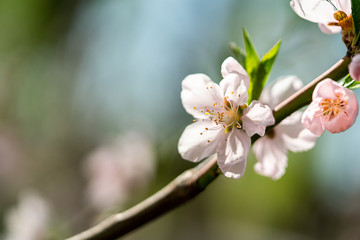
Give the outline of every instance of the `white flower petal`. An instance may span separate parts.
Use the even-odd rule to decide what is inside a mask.
[[[182,88],[181,97],[182,103],[186,111],[190,114],[195,118],[209,118],[205,115],[206,109],[214,109],[217,111],[221,111],[220,106],[224,101],[224,97],[223,92],[219,85],[211,81],[209,77],[203,74],[194,74],[186,77],[182,82]],[[215,102],[217,104],[214,106]]]
[[[307,151],[314,147],[317,139],[317,136],[313,134],[307,129],[304,126],[301,122],[302,112],[297,111],[285,119],[278,125],[274,128],[281,134],[283,141],[285,144],[286,148],[293,152]]]
[[[244,81],[246,88],[250,87],[249,86],[249,78],[247,73],[243,67],[233,58],[231,57],[229,57],[223,61],[221,68],[221,72],[224,79],[225,78],[230,74],[234,74],[238,75],[240,79]]]
[[[231,178],[237,179],[241,178],[244,174],[246,167],[246,160],[242,161],[238,161],[228,165],[224,165],[221,167],[221,171],[223,172],[226,177]]]
[[[220,83],[220,87],[222,88],[224,92],[224,96],[226,97],[228,101],[232,101],[235,105],[240,106],[241,106],[247,103],[248,97],[248,90],[246,86],[244,81],[237,76],[239,75],[233,74],[228,74]]]
[[[352,13],[351,8],[351,0],[337,0],[338,5],[339,9],[337,10],[341,10],[345,12],[348,16]]]
[[[219,146],[217,150],[218,159],[218,163],[219,167],[226,177],[229,177],[237,179],[243,176],[246,166],[246,161],[247,157],[251,144],[251,140],[244,131],[236,129],[229,134],[227,141],[222,141]]]
[[[223,128],[217,126],[214,122],[210,121],[201,121],[201,120],[187,126],[181,136],[178,145],[178,150],[181,156],[185,159],[190,161],[197,162],[215,153],[220,141],[224,141],[225,134],[223,134]],[[208,130],[205,129],[208,128]]]
[[[255,171],[259,174],[270,177],[275,180],[280,178],[285,172],[287,165],[288,158],[287,157],[287,150],[282,140],[280,135],[275,132],[274,138],[271,138],[266,135],[256,141],[253,145],[253,150],[255,154],[258,161],[254,167]]]
[[[298,77],[291,75],[292,76],[287,76],[281,77],[277,79],[272,83],[268,86],[264,88],[261,94],[259,101],[264,104],[266,104],[272,109],[277,105],[289,97],[297,91],[303,86],[302,82]]]
[[[266,127],[275,123],[275,120],[272,113],[271,109],[266,105],[264,105],[257,101],[252,101],[249,107],[245,108],[241,120],[243,124],[243,127],[247,134],[250,137],[256,133],[257,134],[261,136],[263,136],[265,132]]]
[[[295,12],[297,14],[301,17],[309,21],[317,23],[323,23],[334,22],[335,20],[333,15],[335,11],[333,7],[329,2],[322,0],[291,0],[290,5]]]

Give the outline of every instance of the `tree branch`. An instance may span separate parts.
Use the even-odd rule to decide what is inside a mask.
[[[123,212],[111,216],[104,221],[90,229],[68,239],[69,240],[100,240],[115,239],[139,227],[164,213],[177,207],[193,198],[200,193],[219,175],[220,171],[217,165],[217,158],[213,156],[207,159],[194,168],[184,172],[158,192],[131,208]]]
[[[280,122],[285,118],[291,113],[307,105],[311,102],[312,97],[312,93],[316,85],[321,81],[327,78],[330,78],[336,81],[340,80],[348,74],[348,66],[350,62],[350,58],[347,56],[345,56],[330,68],[322,74],[309,83],[300,90],[274,108],[274,116],[276,120],[276,125]]]
[[[162,189],[150,197],[131,208],[121,213],[115,214],[105,220],[97,225],[85,231],[67,239],[68,240],[93,240],[97,239],[106,240],[115,239],[126,234],[165,213],[181,205],[195,197],[200,193],[219,175],[220,171],[217,165],[217,158],[214,156],[208,158],[194,168],[184,172]],[[276,106],[273,112],[276,121],[275,125],[268,128],[269,130],[292,113],[311,102],[311,96],[316,84],[326,78],[331,78],[334,80],[339,80],[348,74],[348,65],[350,62],[350,58],[346,56],[295,94]],[[256,135],[252,137],[252,143],[256,141],[260,136]]]

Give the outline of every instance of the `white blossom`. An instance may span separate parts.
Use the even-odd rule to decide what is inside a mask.
[[[297,15],[305,19],[312,22],[318,23],[319,27],[321,31],[327,34],[331,34],[340,32],[342,30],[352,28],[351,7],[351,1],[349,0],[292,0],[290,3],[290,5]]]
[[[182,85],[181,99],[185,110],[195,118],[194,122],[186,127],[179,141],[178,148],[179,152],[184,159],[197,162],[208,156],[217,153],[219,167],[227,177],[240,178],[244,174],[246,163],[247,155],[251,145],[251,136],[255,134],[264,135],[266,126],[274,124],[274,120],[271,109],[257,101],[253,101],[249,106],[247,105],[248,97],[249,78],[246,72],[240,64],[234,59],[230,57],[223,62],[221,69],[223,79],[219,85],[211,81],[209,77],[203,74],[196,74],[190,75],[183,80]]]
[[[314,147],[316,140],[316,136],[314,135],[301,124],[302,112],[297,111],[282,121],[264,136],[256,141],[252,147],[258,161],[254,167],[256,172],[262,175],[270,177],[275,180],[280,178],[285,172],[288,162],[287,154],[288,150],[295,152],[305,151]],[[302,84],[301,80],[294,76],[287,76],[278,79],[268,87],[264,88],[259,100],[261,102],[269,105],[272,109],[281,102],[301,88]]]

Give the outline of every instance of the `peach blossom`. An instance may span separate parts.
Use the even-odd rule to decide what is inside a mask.
[[[219,85],[211,81],[209,77],[203,74],[195,74],[187,76],[182,83],[181,99],[185,110],[195,118],[194,122],[186,127],[179,141],[178,148],[179,152],[183,158],[190,161],[197,162],[217,152],[218,160],[218,165],[226,177],[239,178],[244,175],[247,155],[251,145],[251,136],[255,134],[262,136],[264,135],[266,126],[274,124],[274,120],[271,109],[257,101],[254,101],[247,107],[248,95],[249,77],[241,65],[234,59],[230,57],[223,62],[221,70],[224,79],[220,83]]]
[[[325,79],[315,87],[312,97],[312,102],[305,111],[302,118],[302,122],[306,128],[319,137],[323,133],[325,129],[330,132],[333,133],[343,132],[352,126],[356,119],[358,112],[358,103],[355,94],[350,90],[342,86],[336,82],[330,79]]]

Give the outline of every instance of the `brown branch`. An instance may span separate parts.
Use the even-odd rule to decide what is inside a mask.
[[[280,122],[285,118],[291,113],[307,105],[311,102],[312,97],[312,93],[316,85],[321,81],[327,78],[330,78],[337,81],[345,77],[348,73],[348,66],[350,62],[350,58],[347,56],[345,56],[330,68],[322,74],[309,83],[300,90],[278,105],[274,109],[274,116],[276,120],[276,124]]]
[[[115,239],[137,228],[159,216],[183,204],[193,198],[204,190],[220,173],[219,169],[216,163],[218,159],[214,156],[207,159],[194,168],[186,171],[180,175],[157,193],[131,208],[123,212],[111,216],[104,221],[93,227],[79,234],[68,239],[69,240],[93,240],[97,239],[106,240]]]
[[[131,208],[123,212],[111,216],[97,225],[66,240],[93,240],[97,239],[106,240],[115,239],[126,234],[165,213],[181,205],[195,197],[205,189],[220,173],[217,163],[217,158],[213,156],[207,159],[194,168],[186,171],[179,176],[158,192]],[[319,82],[326,78],[331,78],[337,81],[348,74],[348,65],[350,61],[349,57],[345,57],[338,62],[333,66],[302,89],[275,107],[274,112],[274,116],[277,124],[292,113],[311,102],[312,91]],[[254,142],[259,138],[258,134],[252,137],[252,142]]]

